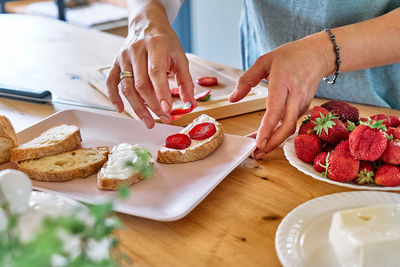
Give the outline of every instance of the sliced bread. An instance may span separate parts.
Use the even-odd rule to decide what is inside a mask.
[[[222,125],[213,118],[205,114],[203,114],[195,119],[187,126],[178,133],[188,134],[192,128],[198,124],[207,122],[215,124],[216,131],[214,135],[204,140],[191,140],[190,146],[184,149],[180,150],[176,149],[168,148],[164,144],[159,147],[157,154],[157,162],[164,163],[182,163],[195,161],[203,159],[213,152],[216,148],[222,144],[224,137]]]
[[[42,181],[61,182],[71,180],[75,178],[81,178],[89,176],[98,172],[106,161],[109,153],[108,147],[98,147],[95,149],[79,149],[51,156],[19,162],[17,168],[27,174],[32,179]]]
[[[106,190],[116,190],[123,185],[130,186],[143,180],[147,176],[151,175],[154,163],[151,154],[146,150],[141,148],[137,145],[133,145],[124,143],[114,146],[109,156],[107,161],[98,173],[97,178],[97,185],[99,189]]]
[[[6,162],[10,160],[11,150],[11,149],[15,147],[17,143],[15,130],[14,129],[10,121],[7,117],[0,115],[0,163],[2,163]]]
[[[21,145],[11,150],[11,161],[19,161],[31,159],[36,159],[49,156],[58,154],[70,151],[74,149],[81,144],[82,140],[79,128],[74,125],[69,125],[61,124],[43,132],[40,136]]]

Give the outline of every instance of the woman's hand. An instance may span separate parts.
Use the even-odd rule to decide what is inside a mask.
[[[264,78],[268,80],[268,95],[266,103],[266,111],[257,132],[250,135],[252,137],[256,137],[256,143],[257,147],[253,154],[254,159],[259,159],[275,148],[295,132],[297,120],[308,108],[312,99],[316,92],[319,83],[322,77],[334,71],[335,65],[335,57],[332,44],[329,39],[326,33],[321,32],[296,41],[284,44],[271,52],[258,58],[254,65],[241,76],[237,84],[235,91],[230,95],[229,99],[232,103],[238,101],[247,95],[251,88],[255,86]]]
[[[160,118],[163,123],[171,123],[171,117],[170,112],[172,105],[172,99],[168,81],[168,73],[174,74],[180,93],[183,103],[190,102],[195,108],[196,102],[193,97],[193,82],[189,70],[188,61],[176,34],[170,26],[164,10],[154,6],[148,16],[140,14],[131,22],[129,33],[107,76],[106,83],[109,97],[118,112],[123,112],[124,106],[119,91],[119,87],[136,114],[145,124],[147,128],[153,128],[155,124],[154,120],[149,111],[148,108],[156,114]],[[129,71],[133,73],[133,78],[125,78],[120,81],[120,71]]]

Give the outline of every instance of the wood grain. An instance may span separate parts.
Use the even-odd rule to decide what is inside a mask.
[[[121,214],[119,215],[126,227],[118,232],[122,249],[133,261],[125,266],[280,266],[274,246],[275,232],[280,222],[291,210],[308,200],[328,194],[351,190],[316,180],[292,167],[285,158],[281,146],[258,161],[247,159],[213,190],[208,197],[183,219],[175,222],[158,222]],[[110,64],[123,39],[98,32],[74,27],[58,21],[32,17],[9,15],[0,15],[0,36],[9,36],[1,42],[4,49],[0,49],[0,81],[5,84],[32,88],[49,89],[61,96],[104,104],[109,104],[108,100],[100,93],[88,85],[88,81],[84,74],[87,68]],[[68,108],[63,105],[43,105],[0,99],[0,113],[9,116],[16,128],[20,130],[55,112]],[[244,135],[256,130],[265,111],[260,111],[220,120],[226,133]],[[400,111],[361,105],[354,105],[359,108],[363,116],[381,113],[400,115]],[[238,77],[242,71],[195,58],[200,62],[210,65],[233,77]],[[322,104],[324,99],[313,99],[311,106]],[[70,75],[77,75],[80,79],[72,79]]]

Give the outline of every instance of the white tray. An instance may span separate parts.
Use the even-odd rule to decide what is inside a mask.
[[[205,159],[195,162],[180,164],[163,164],[155,163],[155,170],[152,177],[132,186],[130,197],[126,201],[117,203],[115,210],[124,213],[161,221],[170,221],[177,220],[185,216],[195,207],[234,169],[255,149],[255,140],[245,137],[226,134],[222,145]],[[67,110],[55,114],[22,131],[17,134],[18,142],[23,143],[37,136],[45,130],[60,123],[73,124],[80,126],[83,141],[81,146],[88,147],[107,146],[111,149],[114,145],[124,142],[136,144],[148,149],[155,158],[157,147],[165,141],[166,137],[179,131],[181,127],[160,124],[156,124],[155,129],[149,130],[138,120],[117,117],[76,110]],[[33,181],[34,188],[43,191],[54,191],[86,203],[96,203],[115,197],[115,192],[98,190],[96,184],[96,174],[83,179],[78,178],[67,182],[45,182]],[[3,164],[2,169],[11,166],[8,164]]]
[[[322,176],[321,174],[314,170],[314,168],[312,164],[305,163],[298,158],[295,152],[294,145],[294,139],[297,134],[296,132],[295,134],[288,138],[283,148],[285,156],[291,165],[295,167],[300,171],[318,180],[328,183],[333,184],[344,187],[355,189],[367,190],[384,191],[400,191],[400,186],[396,187],[385,187],[374,184],[359,185],[351,181],[347,182],[340,182],[334,181]]]
[[[339,263],[329,242],[328,235],[333,213],[340,210],[360,207],[372,205],[389,204],[400,204],[400,194],[395,193],[372,191],[355,191],[332,194],[313,199],[306,202],[292,210],[282,221],[277,230],[275,240],[275,245],[278,257],[283,266],[298,267],[330,267],[339,266]]]

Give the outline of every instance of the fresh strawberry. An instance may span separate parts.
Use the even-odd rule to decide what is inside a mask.
[[[333,150],[334,150],[335,146],[335,144],[323,143],[322,146],[322,151],[325,152],[329,152]]]
[[[352,180],[357,176],[359,168],[360,161],[354,158],[351,154],[335,151],[331,152],[327,160],[327,177],[332,180],[340,182],[344,182]]]
[[[196,125],[189,131],[189,135],[191,139],[196,140],[203,140],[208,138],[212,136],[216,133],[216,129],[215,124],[206,122],[207,123],[201,123]]]
[[[386,163],[395,165],[399,165],[400,163],[400,141],[398,140],[392,140],[390,141],[389,141],[385,150],[381,156],[381,160]]]
[[[351,154],[349,144],[349,140],[345,140],[341,142],[335,147],[334,151],[341,152],[339,153],[344,153]]]
[[[301,126],[300,126],[298,134],[313,134],[314,132],[315,123],[311,121],[310,118],[305,118],[307,119],[303,120]]]
[[[195,95],[194,96],[195,100],[200,101],[207,101],[211,98],[210,97],[211,90],[207,90],[209,91],[199,93]]]
[[[390,120],[390,126],[392,127],[396,127],[400,126],[400,117],[394,115],[390,115],[388,116]]]
[[[374,183],[374,178],[373,180],[374,174],[374,169],[375,171],[373,164],[370,162],[365,161],[361,161],[360,164],[359,172],[356,179],[354,179],[354,182],[361,185],[363,184]]]
[[[172,96],[175,97],[180,97],[179,88],[175,87],[177,88],[172,88],[170,89],[171,93]]]
[[[215,77],[206,76],[204,77],[199,78],[195,81],[201,86],[210,87],[210,86],[214,86],[218,84],[218,79]]]
[[[320,138],[317,135],[313,134],[300,134],[302,135],[297,135],[294,140],[295,151],[298,158],[303,161],[307,163],[313,163],[315,156],[321,152],[322,151]]]
[[[371,116],[371,120],[375,121],[379,121],[383,120],[382,125],[385,125],[386,129],[390,127],[391,126],[391,122],[389,117],[384,114],[378,114]]]
[[[318,154],[317,154],[314,160],[313,164],[314,168],[317,172],[321,173],[326,171],[326,160],[329,153],[327,152],[322,152]]]
[[[311,112],[311,118],[310,116],[311,121],[315,121],[316,119],[321,117],[322,115],[325,116],[330,112],[326,109],[320,106],[314,106]]]
[[[359,125],[350,133],[349,140],[351,154],[356,158],[361,160],[370,161],[374,161],[378,159],[386,149],[388,141],[384,132],[382,129],[385,129],[384,125],[381,125],[382,121],[373,122],[369,119],[366,123],[363,122]]]
[[[186,148],[190,146],[191,142],[191,140],[188,135],[179,133],[167,137],[165,147],[175,149],[181,150]]]
[[[333,118],[331,113],[329,113],[325,116],[322,115],[322,116],[313,122],[317,125],[314,127],[314,131],[315,129],[317,135],[324,141],[331,144],[336,144],[343,140],[347,139],[349,135],[349,133],[344,125],[340,120],[334,117]]]
[[[170,112],[172,119],[172,120],[176,120],[180,118],[183,115],[189,113],[194,109],[193,105],[189,102],[188,102],[181,108],[179,108],[171,110]]]
[[[332,114],[336,114],[338,117],[342,122],[346,122],[348,120],[353,122],[357,122],[359,118],[359,111],[358,109],[343,101],[336,100],[332,100],[325,103],[320,106],[330,111]]]
[[[376,184],[388,187],[395,187],[400,185],[400,168],[394,165],[385,164],[378,168],[378,169],[375,174],[375,182]]]
[[[389,127],[386,132],[386,134],[389,140],[400,140],[400,127],[395,128],[393,127]]]

